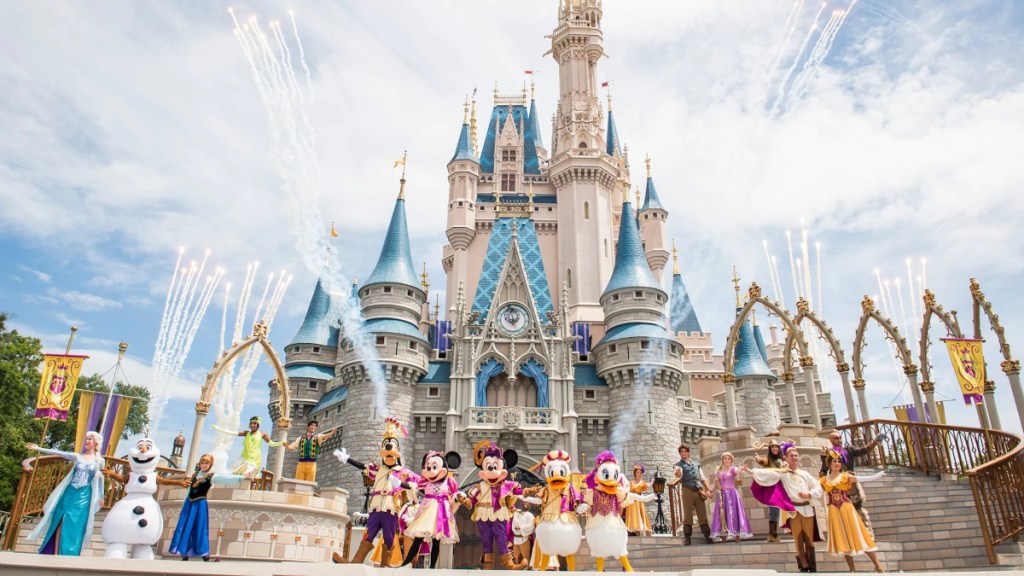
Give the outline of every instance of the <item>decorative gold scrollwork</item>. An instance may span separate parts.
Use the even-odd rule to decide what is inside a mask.
[[[853,388],[857,390],[861,390],[865,388],[865,383],[863,378],[855,378],[852,384]]]
[[[873,301],[869,296],[865,295],[861,303],[862,309],[865,314],[869,314],[875,311],[875,305]]]
[[[934,392],[935,388],[935,383],[928,381],[921,381],[920,386],[921,390],[926,393]]]
[[[913,364],[906,364],[903,368],[905,374],[909,376],[918,374],[918,367]]]
[[[209,410],[210,404],[209,402],[202,401],[198,401],[195,405],[195,410],[197,414],[208,414]]]
[[[1003,372],[1008,374],[1015,373],[1019,373],[1021,370],[1021,364],[1019,360],[1011,359],[1009,360],[1005,360],[1001,362],[1001,368]]]

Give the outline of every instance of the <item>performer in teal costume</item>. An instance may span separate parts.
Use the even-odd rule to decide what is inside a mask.
[[[43,508],[43,519],[29,536],[30,541],[46,535],[38,551],[42,554],[80,555],[84,541],[92,536],[95,515],[101,507],[104,496],[104,477],[102,472],[106,462],[99,454],[103,436],[95,432],[87,432],[81,454],[41,448],[32,443],[26,446],[31,450],[38,450],[44,454],[60,456],[75,463],[72,469],[50,494]]]

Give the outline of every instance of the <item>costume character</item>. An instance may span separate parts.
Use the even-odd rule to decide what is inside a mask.
[[[298,450],[299,456],[294,477],[298,481],[316,482],[317,461],[322,445],[336,433],[337,427],[323,433],[317,433],[318,423],[315,419],[308,421],[306,434],[297,438],[293,442],[284,444],[286,450]]]
[[[853,555],[866,554],[872,561],[877,572],[884,572],[876,553],[877,548],[873,537],[855,510],[848,496],[851,486],[857,483],[856,476],[844,470],[843,462],[839,453],[830,450],[827,454],[829,473],[819,479],[823,491],[827,494],[828,506],[828,552],[833,555],[843,555],[850,571],[855,572]]]
[[[608,450],[599,454],[596,459],[595,467],[586,478],[586,490],[584,500],[589,507],[589,516],[586,522],[586,536],[591,556],[595,558],[597,572],[604,572],[604,559],[608,557],[619,559],[625,572],[634,572],[629,562],[627,546],[628,530],[621,517],[623,508],[640,505],[653,499],[654,494],[636,495],[627,488],[628,484],[613,453]]]
[[[755,459],[762,467],[769,468],[784,468],[786,465],[785,459],[782,454],[781,446],[778,440],[773,439],[769,442],[766,454],[763,456],[759,456]],[[779,542],[778,529],[781,513],[781,509],[776,506],[769,506],[769,535],[766,539],[766,542]]]
[[[730,537],[736,542],[753,536],[743,504],[742,497],[737,488],[741,483],[736,477],[741,470],[733,466],[734,457],[731,453],[726,452],[721,455],[722,462],[715,474],[715,487],[713,491],[717,494],[711,526],[712,537],[720,537],[723,543]]]
[[[794,540],[797,564],[801,572],[816,572],[816,562],[814,541],[818,539],[812,498],[820,498],[823,493],[819,483],[811,474],[799,468],[799,453],[793,445],[783,445],[782,449],[786,457],[787,467],[782,469],[760,469],[752,470],[744,465],[743,470],[752,474],[754,480],[751,490],[755,498],[763,504],[776,506],[791,514],[789,524]]]
[[[708,523],[705,500],[710,497],[711,491],[705,475],[698,462],[691,461],[690,450],[687,445],[681,445],[677,448],[680,458],[674,467],[675,479],[674,483],[679,483],[682,487],[683,518],[684,534],[684,545],[692,545],[693,518],[696,513],[701,531],[707,544],[713,544],[710,527]]]
[[[627,528],[631,534],[642,536],[647,536],[652,533],[652,529],[648,514],[647,507],[641,504],[631,505],[625,508],[625,521]],[[639,463],[635,463],[633,467],[633,478],[630,482],[629,487],[630,491],[639,495],[647,492],[648,486],[642,477],[646,472],[645,468]]]
[[[362,563],[373,548],[373,542],[378,534],[382,535],[383,545],[381,567],[391,567],[392,548],[395,544],[398,526],[398,516],[401,509],[399,496],[404,484],[396,474],[408,470],[401,466],[401,458],[399,437],[408,437],[407,429],[395,418],[389,417],[384,421],[385,426],[381,447],[379,451],[380,463],[365,464],[352,459],[344,448],[334,451],[334,455],[343,463],[347,463],[361,470],[372,483],[369,513],[365,534],[351,563]],[[336,551],[331,558],[337,563],[348,563],[348,559]]]
[[[158,484],[180,484],[180,480],[159,477],[156,470],[159,462],[160,452],[151,438],[142,438],[130,449],[128,461],[130,472],[127,478],[108,469],[103,471],[105,475],[124,484],[124,496],[110,509],[103,522],[102,535],[107,547],[105,556],[109,558],[128,558],[128,547],[131,546],[131,559],[154,559],[153,547],[159,540],[163,531],[163,519],[159,504],[154,498]]]
[[[473,486],[461,500],[462,504],[473,510],[471,518],[476,523],[483,549],[482,568],[493,569],[495,562],[495,553],[501,566],[506,569],[522,569],[527,565],[523,562],[515,563],[509,550],[508,535],[515,502],[523,493],[522,487],[516,482],[508,479],[508,470],[518,463],[518,453],[510,449],[503,452],[498,445],[488,441],[481,441],[474,448],[474,463],[480,468],[479,475],[481,481]]]
[[[828,471],[827,461],[831,458],[828,453],[831,452],[840,459],[845,469],[851,473],[855,472],[856,458],[864,456],[868,454],[883,441],[887,439],[887,435],[883,433],[878,434],[872,441],[863,446],[842,443],[842,437],[838,431],[833,431],[829,437],[830,446],[822,450],[820,471],[819,476],[824,477]],[[859,481],[851,485],[847,495],[854,508],[869,531],[873,532],[869,513],[864,504],[866,497]]]
[[[535,528],[535,518],[533,514],[527,511],[517,510],[513,514],[511,525],[513,536],[513,541],[512,552],[514,561],[518,564],[529,564],[531,558],[533,539]]]
[[[51,493],[44,504],[42,520],[28,536],[29,541],[46,535],[38,551],[41,554],[80,555],[83,543],[92,536],[95,515],[101,507],[104,499],[104,476],[100,471],[105,467],[105,461],[99,453],[103,442],[102,435],[91,431],[86,433],[80,454],[42,448],[31,442],[25,446],[30,450],[37,450],[45,454],[59,456],[74,463],[72,468]]]
[[[454,478],[450,478],[450,470],[458,468],[461,464],[461,456],[455,451],[444,454],[431,450],[424,456],[422,466],[422,476],[417,476],[409,471],[402,472],[399,476],[401,480],[412,483],[416,490],[422,493],[422,498],[415,514],[404,531],[405,536],[413,538],[402,566],[410,564],[418,556],[425,541],[430,541],[430,568],[435,568],[440,548],[439,543],[451,544],[460,541],[453,512],[459,505],[452,506],[458,491],[458,485]]]
[[[189,478],[181,480],[181,485],[188,489],[169,548],[169,553],[181,555],[183,561],[188,561],[190,556],[199,556],[208,562],[210,553],[209,536],[209,511],[206,497],[213,484],[214,477],[212,470],[214,459],[213,454],[204,454],[197,463],[195,473]]]
[[[272,449],[281,446],[283,442],[272,440],[267,433],[259,430],[262,419],[254,415],[249,421],[249,429],[236,432],[213,425],[215,431],[231,436],[239,436],[244,438],[242,451],[238,460],[232,465],[230,472],[250,481],[262,469],[261,442],[266,442]]]
[[[565,557],[568,570],[575,571],[575,555],[581,543],[582,533],[578,515],[586,513],[590,506],[584,502],[582,496],[570,480],[570,455],[561,449],[549,452],[534,469],[542,468],[546,485],[528,490],[539,496],[541,509],[540,521],[536,529],[535,542],[541,552],[541,566],[546,566],[550,557]]]

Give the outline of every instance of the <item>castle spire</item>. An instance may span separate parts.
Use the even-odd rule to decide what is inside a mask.
[[[366,285],[384,283],[401,284],[420,289],[420,284],[412,261],[408,231],[404,195],[405,171],[403,163],[402,189],[396,202],[378,261],[375,268],[368,279]]]
[[[733,267],[733,275],[732,282],[734,286],[736,302],[736,308],[738,309],[742,307],[740,292],[740,278],[738,275],[735,265]]]
[[[651,210],[655,209],[664,211],[667,216],[667,211],[660,202],[653,179],[651,175],[651,160],[649,155],[645,156],[646,173],[647,171],[645,198],[641,211]]]
[[[455,152],[449,163],[459,160],[478,161],[473,149],[473,139],[471,127],[467,119],[469,112],[468,96],[467,100],[464,104],[464,118]],[[473,122],[475,125],[475,116]]]
[[[407,151],[403,151],[403,157],[395,163],[396,167],[399,163],[402,165],[402,173],[400,181],[400,188],[398,198],[400,200],[404,200],[404,192],[406,180],[406,173]]]
[[[614,157],[623,155],[612,110],[612,101],[610,91],[607,97],[608,105],[608,120],[606,134],[606,153],[610,156]]]
[[[702,329],[680,273],[678,261],[678,252],[673,239],[673,250],[674,269],[672,281],[669,310],[670,326],[673,333],[703,333]]]
[[[618,243],[616,250],[615,266],[610,280],[603,294],[623,288],[645,287],[661,290],[660,285],[655,278],[646,260],[634,212],[630,203],[627,201],[623,203]]]
[[[325,264],[320,277],[317,281],[303,321],[298,331],[289,345],[296,344],[312,344],[326,346],[337,346],[339,335],[338,327],[333,324],[330,317],[331,309],[331,297],[323,282],[323,277],[329,274],[328,268]]]
[[[673,239],[673,246],[672,250],[674,267],[673,274],[678,276],[680,273],[678,262],[678,251],[676,246],[675,239]]]

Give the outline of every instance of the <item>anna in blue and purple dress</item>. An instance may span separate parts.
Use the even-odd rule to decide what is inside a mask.
[[[86,434],[80,454],[43,448],[28,443],[27,448],[51,455],[60,456],[74,463],[73,467],[51,493],[44,506],[42,520],[29,536],[30,541],[45,535],[38,553],[79,556],[84,542],[92,536],[95,516],[102,504],[104,497],[104,477],[102,472],[106,462],[99,453],[102,442],[102,435],[91,431]]]
[[[209,511],[206,497],[213,484],[213,475],[211,471],[214,460],[212,454],[204,454],[199,460],[196,471],[191,477],[182,481],[182,485],[189,488],[169,548],[169,553],[182,555],[182,560],[187,561],[191,557],[201,557],[208,562],[210,553],[209,534]]]

